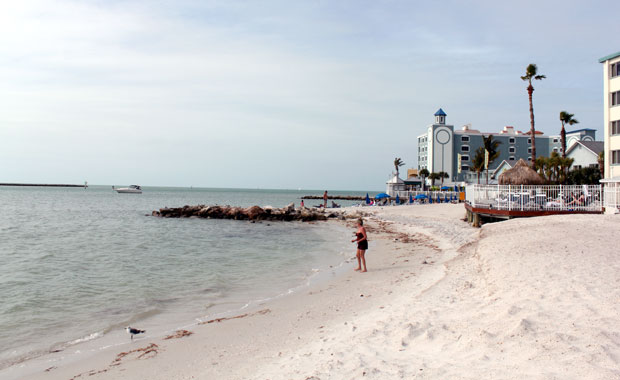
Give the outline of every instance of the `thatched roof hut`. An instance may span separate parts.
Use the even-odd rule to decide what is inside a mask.
[[[541,185],[545,184],[545,180],[521,158],[513,168],[507,170],[500,174],[498,181],[500,185]]]

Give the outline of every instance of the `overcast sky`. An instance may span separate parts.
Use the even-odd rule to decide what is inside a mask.
[[[537,129],[547,134],[559,134],[559,112],[566,109],[582,122],[576,127],[597,129],[597,139],[603,140],[603,97],[601,57],[620,50],[619,1],[574,1],[272,1],[130,1],[0,0],[0,182],[49,182],[107,184],[261,188],[383,190],[395,157],[401,157],[409,167],[417,167],[416,138],[433,120],[433,114],[440,106],[448,113],[447,122],[458,128],[467,123],[484,132],[497,132],[508,124],[525,131],[530,127],[526,85],[520,78],[528,63],[535,63],[548,79],[535,83],[534,102]]]

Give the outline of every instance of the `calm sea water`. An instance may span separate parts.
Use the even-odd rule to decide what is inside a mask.
[[[301,195],[322,193],[309,191],[157,188],[146,187],[142,195],[118,194],[107,186],[92,186],[87,189],[73,188],[46,188],[0,187],[0,266],[0,369],[55,350],[65,350],[88,341],[111,345],[118,339],[128,339],[119,333],[129,324],[148,329],[147,333],[156,334],[224,312],[237,310],[258,301],[278,296],[307,283],[314,274],[342,264],[351,254],[350,231],[322,223],[315,224],[266,222],[253,224],[248,222],[194,219],[164,219],[147,216],[151,211],[165,206],[174,207],[198,204],[228,204],[242,206],[258,205],[280,207],[292,202],[298,203]],[[307,207],[320,201],[306,201]],[[341,192],[347,194],[365,195],[353,192]]]

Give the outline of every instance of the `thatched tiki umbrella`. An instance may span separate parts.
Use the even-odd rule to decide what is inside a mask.
[[[513,168],[507,170],[500,175],[498,180],[500,185],[541,185],[545,184],[545,180],[522,159],[521,158]]]

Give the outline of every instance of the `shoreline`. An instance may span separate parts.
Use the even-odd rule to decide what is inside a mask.
[[[200,335],[197,330],[205,328],[227,331],[218,340],[227,341],[226,335],[232,330],[243,330],[242,325],[251,320],[269,318],[271,315],[285,313],[289,316],[283,318],[288,321],[292,318],[290,310],[305,308],[303,299],[322,294],[320,303],[322,308],[326,301],[325,296],[332,293],[332,289],[337,288],[337,304],[345,303],[349,297],[343,291],[351,280],[351,276],[365,276],[352,271],[335,275],[327,272],[323,274],[329,277],[320,283],[313,286],[307,287],[302,285],[303,289],[298,292],[275,297],[267,301],[260,301],[251,307],[236,313],[237,316],[249,313],[247,317],[229,320],[226,319],[220,323],[201,325],[192,324],[179,327],[183,329],[191,329],[194,335],[179,340],[179,342],[195,339]],[[53,368],[47,372],[31,374],[32,378],[46,378],[57,379],[70,378],[80,373],[88,373],[105,369],[107,363],[111,363],[114,359],[113,354],[119,353],[112,350],[108,352],[100,352],[85,361],[94,368],[88,368],[78,363],[72,363],[66,366],[54,367],[53,362],[45,368]],[[390,250],[393,242],[388,240],[390,236],[399,236],[403,234],[385,230],[384,222],[371,223],[369,230],[371,234],[370,255],[376,251],[385,252]],[[163,335],[158,337],[149,337],[149,339],[137,338],[131,347],[141,346],[145,343],[155,343],[161,346],[160,342]],[[390,257],[388,256],[382,258],[380,263],[375,263],[383,266],[382,271],[392,271]],[[327,223],[335,223],[346,228],[354,228],[351,221],[344,222],[335,221]],[[355,212],[360,211],[365,213],[370,210],[366,208],[351,208],[347,210]],[[251,313],[264,310],[265,308],[269,310],[268,315],[255,315]],[[354,257],[354,248],[352,245],[349,261]],[[378,300],[382,298],[377,294],[373,300]],[[165,341],[166,345],[175,345],[170,341]],[[234,311],[226,315],[235,317]],[[227,376],[222,373],[217,372],[219,376]],[[367,293],[366,301],[371,300]],[[104,376],[107,371],[97,375]],[[377,259],[373,257],[369,263]],[[276,319],[281,320],[281,314]],[[419,270],[421,264],[417,263]],[[332,304],[333,311],[336,306]],[[353,269],[353,264],[348,265]],[[361,289],[360,295],[364,293]],[[168,374],[165,378],[172,375]]]
[[[132,343],[131,350],[102,353],[89,360],[33,375],[33,379],[121,378],[134,379],[243,379],[410,378],[509,379],[525,377],[535,379],[599,379],[620,378],[620,343],[616,326],[620,325],[620,284],[618,276],[620,265],[613,242],[604,238],[620,228],[620,217],[595,215],[556,216],[515,220],[485,225],[480,229],[471,228],[464,220],[463,205],[430,205],[364,208],[371,243],[367,258],[369,273],[346,272],[315,287],[290,296],[256,305],[254,311],[191,328],[191,335],[173,339],[147,339]]]
[[[341,248],[335,248],[333,259],[325,257],[309,266],[304,274],[300,275],[300,281],[278,288],[266,288],[252,294],[254,298],[247,298],[241,294],[228,294],[213,304],[209,304],[207,309],[200,313],[200,306],[191,300],[185,302],[186,310],[181,303],[155,313],[149,311],[129,322],[130,325],[149,326],[146,337],[137,336],[135,342],[151,339],[161,339],[177,330],[194,327],[212,319],[228,318],[243,313],[255,311],[260,305],[291,296],[329,280],[333,273],[340,274],[351,262],[349,255],[344,255],[341,243]],[[0,369],[0,377],[20,379],[24,376],[35,376],[37,372],[58,366],[72,366],[76,361],[89,360],[105,351],[121,349],[131,343],[127,334],[124,330],[125,324],[117,323],[100,330],[92,330],[63,342],[50,343],[49,348],[38,349],[26,358],[15,358],[13,364]],[[311,225],[318,225],[317,234],[323,228],[340,229],[338,233],[345,241],[349,234],[345,225],[339,223],[331,227],[317,222],[291,222],[309,228],[317,228]]]

